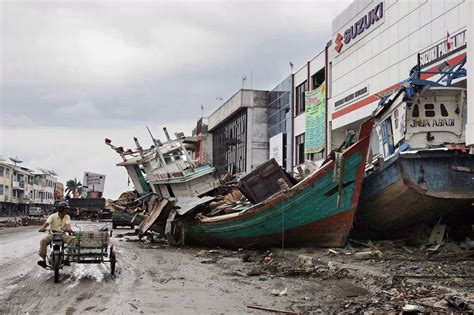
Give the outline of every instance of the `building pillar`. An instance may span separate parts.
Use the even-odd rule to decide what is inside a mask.
[[[467,1],[468,13],[469,18],[467,28],[467,65],[466,63],[467,71],[467,113],[466,136],[466,145],[474,145],[474,79],[473,75],[474,69],[472,58],[474,58],[474,19],[471,17],[474,17],[474,1]]]

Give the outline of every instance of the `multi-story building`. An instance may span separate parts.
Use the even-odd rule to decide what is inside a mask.
[[[13,166],[3,161],[0,161],[0,205],[1,203],[0,210],[3,212],[7,212],[13,208],[13,191],[12,187],[13,181],[12,183],[13,175]]]
[[[281,82],[267,94],[268,127],[269,147],[269,158],[274,158],[286,171],[291,172],[292,170],[292,115],[291,106],[293,93],[292,89],[293,85],[293,76],[290,75]]]
[[[208,131],[212,136],[212,164],[216,168],[218,176],[229,172],[233,174],[252,171],[254,168],[268,159],[268,150],[269,144],[267,122],[267,91],[242,89],[237,92],[208,117]]]
[[[34,173],[34,186],[32,203],[37,206],[41,206],[46,208],[51,209],[55,199],[55,189],[57,181],[57,178],[51,174],[43,172],[44,173]]]
[[[33,184],[34,175],[32,171],[25,167],[15,166],[13,168],[13,182],[12,186],[13,192],[13,202],[15,206],[15,210],[21,213],[26,213],[27,210],[32,200],[32,196]]]
[[[306,100],[306,92],[316,90],[325,84],[326,70],[326,49],[322,49],[319,53],[293,74],[293,112],[292,110],[293,118],[292,138],[293,148],[292,152],[293,156],[293,171],[306,160],[321,161],[325,154],[326,148],[322,142],[323,146],[320,150],[311,150],[308,144],[315,141],[314,125],[316,122],[312,120],[310,115],[308,115]],[[317,123],[323,124],[323,132],[326,126],[326,114],[324,111],[321,121]],[[325,108],[325,103],[320,105]],[[325,139],[323,135],[323,143]]]
[[[423,76],[424,79],[436,80],[440,77],[436,73],[448,64],[453,65],[465,58],[468,54],[468,36],[472,36],[472,25],[474,18],[473,1],[440,0],[414,0],[410,1],[382,0],[367,1],[356,0],[334,19],[332,25],[332,42],[328,52],[328,56],[330,83],[328,91],[328,109],[330,113],[328,130],[332,143],[340,143],[347,129],[356,129],[364,119],[372,113],[382,96],[390,94],[400,86],[400,82],[408,78],[411,69],[418,64],[421,70],[432,72]],[[455,86],[467,87],[468,111],[467,115],[468,135],[474,123],[473,88],[467,86],[467,77],[453,81]],[[470,140],[469,144],[474,143],[474,131]]]
[[[60,183],[61,182],[57,182],[55,183],[54,192],[54,199],[56,200],[60,200],[64,198],[64,193],[65,189],[64,188],[64,184]]]
[[[16,165],[12,165],[4,161],[0,161],[0,211],[4,214],[26,214],[30,206],[38,206],[46,210],[51,209],[54,203],[55,197],[55,189],[58,191],[64,191],[64,186],[57,182],[57,178],[48,171],[36,172],[26,167]],[[57,193],[58,197],[61,194]]]

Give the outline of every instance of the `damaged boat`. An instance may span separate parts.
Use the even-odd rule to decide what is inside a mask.
[[[422,80],[422,73],[414,71],[410,79],[404,82],[398,91],[387,99],[383,100],[375,112],[375,125],[371,150],[372,156],[367,167],[367,175],[363,182],[361,200],[354,230],[355,237],[378,239],[390,238],[401,236],[410,228],[423,223],[435,223],[442,217],[459,217],[472,223],[474,195],[474,158],[465,142],[465,125],[467,106],[465,88],[451,85],[453,79],[463,75],[462,62],[445,71],[437,82]],[[440,83],[447,82],[447,86]]]
[[[159,233],[164,234],[165,224],[170,211],[177,205],[179,200],[182,204],[188,202],[187,198],[196,198],[211,192],[220,186],[219,180],[215,175],[215,168],[206,164],[197,164],[193,155],[197,141],[196,137],[187,137],[182,133],[175,133],[175,139],[171,138],[166,128],[162,128],[168,141],[163,142],[154,138],[148,128],[153,144],[150,148],[143,148],[138,139],[134,138],[136,149],[125,149],[121,146],[115,146],[110,139],[105,139],[105,144],[120,155],[123,161],[116,165],[125,168],[138,195],[135,199],[123,204],[113,203],[114,207],[120,211],[134,223],[139,226],[139,230],[142,234],[152,227]]]
[[[175,216],[170,227],[175,243],[209,246],[219,246],[229,248],[267,247],[276,246],[288,247],[303,246],[320,246],[324,247],[335,246],[344,246],[353,225],[353,221],[358,204],[372,127],[372,120],[370,119],[361,126],[357,142],[340,153],[336,153],[334,159],[330,159],[318,170],[298,183],[291,187],[285,181],[277,180],[283,189],[258,203],[240,212],[211,217],[201,214],[190,216]]]
[[[137,190],[137,194],[130,194],[130,200],[115,204],[131,216],[142,234],[149,230],[167,239],[169,245],[187,244],[236,248],[280,246],[284,247],[307,246],[344,246],[351,230],[359,199],[373,122],[371,118],[361,126],[356,144],[346,142],[346,146],[331,156],[320,168],[298,183],[273,160],[267,161],[239,180],[221,182],[214,175],[213,166],[193,164],[193,147],[183,145],[187,137],[179,136],[163,144],[152,137],[154,145],[145,151],[135,138],[136,149],[128,150],[113,146],[108,138],[105,143],[120,155],[124,161],[116,165],[125,167]],[[176,167],[177,171],[169,172]],[[170,151],[169,147],[177,148]]]

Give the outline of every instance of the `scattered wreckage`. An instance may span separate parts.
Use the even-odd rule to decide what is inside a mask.
[[[372,119],[368,119],[361,127],[356,143],[346,142],[347,145],[327,159],[319,169],[298,182],[288,174],[273,160],[267,161],[238,181],[236,179],[221,183],[213,174],[214,168],[208,165],[197,165],[191,160],[193,146],[184,147],[183,143],[191,143],[190,139],[183,136],[162,143],[152,137],[155,146],[144,150],[135,138],[137,149],[133,151],[113,146],[107,138],[106,143],[122,157],[123,161],[117,165],[126,167],[132,181],[140,188],[135,195],[124,196],[112,204],[119,210],[125,211],[139,228],[140,235],[152,231],[167,239],[170,244],[192,244],[233,248],[281,246],[344,246],[352,227],[358,203],[372,126]],[[144,185],[145,173],[149,186]]]
[[[332,152],[319,168],[309,164],[298,182],[274,161],[267,161],[245,176],[227,174],[221,181],[216,177],[214,167],[196,162],[195,155],[196,147],[200,146],[199,137],[187,137],[178,132],[173,140],[164,127],[167,141],[162,143],[150,134],[154,145],[145,150],[135,137],[136,150],[113,146],[108,138],[104,141],[124,160],[118,166],[125,167],[136,189],[135,199],[123,204],[116,202],[116,208],[127,213],[139,227],[140,234],[152,231],[167,239],[170,244],[193,244],[228,247],[309,246],[344,246],[350,231],[360,239],[389,239],[404,233],[411,227],[426,223],[433,224],[441,217],[460,218],[466,222],[473,222],[474,182],[472,178],[474,167],[473,149],[466,146],[463,125],[467,110],[465,89],[450,85],[456,78],[463,75],[463,61],[443,73],[437,82],[421,80],[423,73],[414,69],[409,79],[402,83],[399,90],[390,96],[382,99],[372,118],[362,124],[357,143],[351,146],[350,138],[337,150]],[[367,149],[364,144],[370,141]]]

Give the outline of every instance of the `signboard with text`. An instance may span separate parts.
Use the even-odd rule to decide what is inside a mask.
[[[279,133],[269,139],[270,153],[270,159],[274,158],[280,166],[283,166],[283,133]]]
[[[100,174],[89,172],[84,172],[84,175],[83,186],[86,186],[87,191],[103,192],[104,190],[105,180],[106,176],[102,174]]]
[[[321,86],[314,90],[305,92],[305,105],[306,109],[305,111],[306,119],[305,142],[305,153],[320,153],[325,147],[326,123],[326,105],[325,101],[326,87],[324,82]]]

